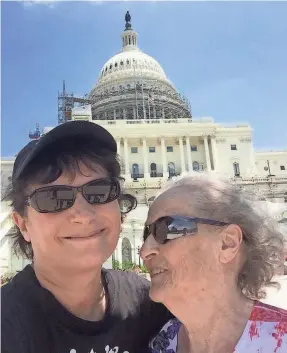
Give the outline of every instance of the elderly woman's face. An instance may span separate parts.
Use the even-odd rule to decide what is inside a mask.
[[[153,235],[148,236],[141,250],[141,256],[151,275],[151,280],[152,284],[150,292],[150,296],[154,301],[165,302],[169,299],[186,295],[192,295],[198,298],[207,291],[212,289],[212,284],[221,279],[220,275],[222,268],[222,264],[219,258],[221,256],[222,244],[220,233],[223,229],[222,227],[215,228],[208,225],[197,224],[197,232],[171,240],[164,244],[159,244],[155,239]],[[146,225],[150,225],[161,217],[172,216],[176,215],[190,217],[200,217],[196,211],[196,203],[200,200],[192,200],[190,193],[186,187],[182,186],[168,190],[158,197],[151,206],[146,223]]]

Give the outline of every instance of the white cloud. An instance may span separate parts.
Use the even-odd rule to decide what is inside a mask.
[[[31,8],[37,5],[43,5],[49,8],[54,9],[58,3],[66,2],[71,1],[78,1],[76,0],[21,0],[25,8]],[[112,0],[85,0],[83,2],[98,6],[105,4],[103,3],[114,1]]]
[[[60,1],[56,1],[50,0],[52,1],[40,0],[22,0],[23,6],[26,8],[30,8],[37,5],[42,5],[52,9],[56,8],[55,7],[57,2],[59,2]]]

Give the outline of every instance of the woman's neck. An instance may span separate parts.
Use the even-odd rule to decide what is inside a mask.
[[[42,287],[43,287],[50,291],[59,302],[71,313],[80,318],[91,321],[99,321],[104,317],[107,305],[107,302],[104,287],[101,278],[101,268],[91,271],[82,273],[70,270],[69,274],[50,268],[45,267],[38,264],[34,264],[33,267],[37,278]]]
[[[179,332],[179,336],[178,353],[215,353],[219,352],[232,353],[243,332],[254,306],[254,302],[248,299],[236,290],[235,293],[224,294],[202,298],[198,301],[192,300],[187,300],[173,301],[171,306],[172,312],[183,324]]]

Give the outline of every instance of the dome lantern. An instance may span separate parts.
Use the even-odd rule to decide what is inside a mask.
[[[124,51],[139,50],[137,46],[137,38],[138,34],[132,29],[131,20],[131,16],[129,13],[129,11],[128,10],[125,16],[125,21],[126,21],[124,33],[123,31],[122,36],[122,50]]]

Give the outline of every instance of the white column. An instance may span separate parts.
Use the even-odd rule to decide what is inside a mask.
[[[114,109],[113,113],[114,117],[114,120],[116,120],[116,109]]]
[[[183,141],[182,137],[179,137],[179,142],[180,152],[181,168],[181,174],[184,174],[186,172],[185,163],[184,150],[183,145]]]
[[[107,120],[107,116],[108,116],[106,111],[105,110],[104,115],[105,120]]]
[[[163,107],[162,110],[162,119],[165,119],[165,112]]]
[[[257,175],[258,173],[257,167],[255,161],[255,153],[252,141],[251,139],[250,148],[250,167],[249,176],[251,173],[251,176]]]
[[[124,139],[124,150],[125,166],[125,174],[126,178],[130,178],[129,163],[129,159],[128,142],[126,136]]]
[[[207,171],[211,171],[210,156],[208,143],[208,139],[207,135],[204,135],[204,141],[205,153],[206,159]]]
[[[193,171],[192,160],[191,156],[191,152],[190,139],[188,135],[186,138],[186,149],[187,155],[188,167],[188,171],[191,172]]]
[[[164,137],[161,137],[161,148],[162,162],[163,178],[168,178],[167,164],[166,149],[165,141]]]
[[[121,155],[121,145],[119,137],[117,140],[116,138],[117,148],[117,154],[120,155]]]
[[[127,109],[123,108],[123,119],[126,120],[126,110]]]
[[[156,112],[155,105],[153,105],[153,115],[156,120]]]
[[[148,167],[148,162],[147,145],[146,138],[143,138],[142,143],[143,154],[144,166],[144,178],[148,178],[150,177]]]
[[[218,158],[217,153],[216,138],[217,137],[213,136],[211,138],[211,144],[213,160],[214,171],[217,171],[218,169]]]

